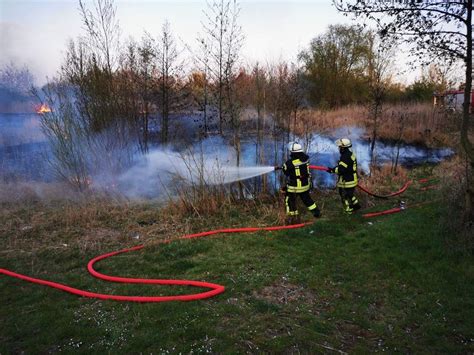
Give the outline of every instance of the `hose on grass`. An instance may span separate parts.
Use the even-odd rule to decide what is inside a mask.
[[[134,247],[108,253],[95,257],[88,262],[87,268],[90,274],[99,279],[112,282],[131,284],[141,284],[190,286],[210,289],[211,290],[199,293],[167,296],[136,296],[118,295],[97,293],[79,289],[60,283],[32,277],[5,269],[0,268],[0,274],[8,276],[29,282],[53,288],[75,295],[88,298],[128,302],[139,302],[143,303],[158,302],[181,301],[191,301],[210,298],[225,292],[225,287],[218,284],[200,281],[186,280],[164,279],[131,278],[107,275],[99,272],[93,266],[98,262],[116,255],[143,249],[144,245],[139,245]],[[221,229],[186,235],[176,238],[176,240],[194,239],[218,234],[235,233],[249,233],[261,231],[276,231],[280,230],[301,228],[311,223],[302,223],[294,225],[267,227],[256,227]],[[161,244],[169,243],[169,241],[165,241]]]
[[[397,191],[390,193],[386,195],[379,195],[372,192],[360,185],[357,185],[357,189],[358,188],[369,195],[377,198],[384,199],[388,199],[388,198],[397,196],[405,192],[409,186],[412,182],[413,181],[407,181],[403,186],[402,188]],[[323,166],[309,165],[310,169],[329,172],[328,168]]]
[[[390,193],[386,195],[379,195],[372,192],[360,185],[356,185],[359,189],[371,196],[382,199],[389,199],[387,198],[398,196],[405,192],[412,183],[410,179],[397,191]],[[368,213],[361,215],[365,218],[370,218],[385,215],[397,213],[402,212],[406,208],[404,204],[399,207],[389,209],[377,212]],[[322,166],[310,165],[309,168],[315,170],[324,171],[329,172],[329,168]],[[437,185],[431,185],[429,186],[421,187],[420,190],[423,191],[435,189],[437,188]],[[422,184],[430,182],[431,180],[427,178],[422,178],[417,181]]]
[[[391,214],[402,212],[405,208],[403,207],[395,207],[397,208],[393,208],[377,212],[368,213],[361,215],[365,218],[369,218],[374,217]]]
[[[402,188],[397,191],[390,193],[386,195],[379,195],[372,192],[371,192],[362,186],[361,185],[357,185],[358,188],[369,195],[380,199],[386,199],[400,195],[405,192],[412,182],[413,181],[407,181],[402,187]]]
[[[403,204],[402,204],[398,207],[382,211],[369,213],[362,215],[365,218],[369,218],[374,217],[391,214],[398,213],[403,211],[408,208],[408,207]],[[432,201],[418,202],[420,203],[410,204],[409,207],[410,209],[426,205],[440,202],[442,200],[430,200]]]
[[[88,298],[129,302],[157,302],[180,301],[191,301],[210,298],[225,292],[225,287],[221,285],[208,282],[189,280],[161,279],[132,278],[107,275],[99,272],[93,267],[97,262],[124,253],[141,250],[144,246],[140,245],[134,247],[108,253],[95,257],[88,262],[87,268],[90,274],[99,279],[112,282],[132,284],[142,284],[190,286],[210,289],[208,291],[199,293],[167,296],[136,296],[118,295],[97,293],[79,289],[63,284],[47,280],[32,277],[5,269],[0,268],[0,274],[8,276],[29,282],[53,288],[75,295]],[[310,223],[301,223],[296,225],[283,226],[234,228],[214,230],[181,236],[174,240],[194,239],[218,234],[237,233],[249,233],[261,231],[276,231],[280,230],[302,228]],[[392,209],[364,214],[363,217],[367,218],[396,213],[403,211],[405,207],[401,206]],[[409,180],[399,191],[383,196],[374,194],[359,185],[358,187],[363,191],[373,196],[381,198],[386,198],[399,195],[407,189],[411,182]],[[310,168],[315,170],[328,171],[326,167],[310,165]],[[420,179],[419,183],[427,183],[428,179]],[[430,186],[425,189],[432,188]],[[161,243],[168,243],[169,241]]]

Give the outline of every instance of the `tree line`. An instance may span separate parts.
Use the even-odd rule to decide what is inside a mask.
[[[240,4],[235,0],[215,0],[209,3],[203,14],[202,28],[193,45],[177,41],[170,23],[165,22],[159,34],[144,33],[140,39],[130,38],[122,42],[114,0],[95,0],[90,9],[80,0],[79,7],[85,31],[81,37],[70,41],[58,77],[46,86],[42,98],[58,109],[43,117],[44,125],[53,141],[60,142],[57,154],[69,157],[61,164],[67,176],[71,166],[86,165],[75,147],[93,141],[96,136],[102,137],[101,144],[106,144],[107,149],[120,149],[135,141],[140,152],[147,153],[153,144],[168,144],[182,138],[178,123],[180,117],[198,117],[198,137],[205,137],[210,134],[223,135],[235,149],[238,165],[241,160],[241,140],[244,133],[252,130],[256,137],[256,163],[261,162],[264,136],[272,136],[275,142],[275,151],[289,141],[301,111],[309,109],[328,110],[351,104],[367,104],[369,116],[373,119],[373,143],[377,135],[377,122],[381,119],[383,103],[392,102],[423,101],[432,100],[433,92],[449,89],[449,72],[443,67],[430,65],[416,82],[406,87],[397,82],[394,59],[397,48],[395,43],[383,39],[378,32],[355,25],[332,25],[322,34],[315,37],[294,63],[287,62],[242,64],[241,48],[245,38],[239,24]],[[110,140],[104,139],[101,132],[115,132]],[[74,139],[63,137],[81,137],[75,146]],[[86,166],[80,179],[86,179]]]
[[[246,67],[241,64],[240,51],[244,37],[238,22],[240,7],[235,0],[214,0],[204,12],[202,34],[197,37],[197,50],[177,41],[168,22],[164,23],[160,35],[154,36],[147,32],[138,40],[132,38],[122,43],[114,2],[110,0],[96,0],[91,10],[80,0],[80,10],[86,32],[84,36],[70,42],[57,81],[50,83],[49,89],[68,86],[74,94],[78,115],[92,132],[98,132],[118,123],[131,127],[137,134],[141,151],[147,152],[151,138],[157,138],[163,145],[173,140],[173,116],[190,112],[199,113],[201,120],[201,135],[210,133],[231,134],[234,146],[239,147],[243,109],[251,108],[256,111],[257,130],[262,129],[263,115],[271,115],[281,129],[289,129],[291,120],[301,108],[331,109],[354,103],[363,104],[382,100],[386,102],[431,100],[433,92],[447,89],[447,81],[427,74],[407,88],[394,81],[393,52],[385,51],[376,33],[354,25],[332,25],[324,33],[314,38],[306,49],[299,54],[297,63],[255,64]],[[160,124],[160,137],[150,137],[150,120],[158,116]]]

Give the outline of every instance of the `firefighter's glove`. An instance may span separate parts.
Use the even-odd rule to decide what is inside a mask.
[[[325,168],[327,168],[327,172],[330,173],[335,173],[335,168],[327,167]]]
[[[285,194],[287,191],[287,187],[286,186],[282,186],[280,189],[280,193]]]

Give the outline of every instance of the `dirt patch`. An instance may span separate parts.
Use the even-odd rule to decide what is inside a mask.
[[[313,304],[317,302],[317,298],[315,294],[301,286],[290,283],[283,279],[282,281],[266,287],[258,291],[254,291],[253,296],[259,299],[264,300],[270,303],[277,304],[286,304],[292,302],[298,301]]]

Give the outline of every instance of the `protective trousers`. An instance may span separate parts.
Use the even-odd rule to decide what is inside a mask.
[[[316,204],[311,197],[309,191],[298,193],[289,192],[287,191],[285,196],[285,200],[286,210],[287,216],[297,216],[299,213],[297,208],[296,203],[297,196],[299,196],[305,205],[308,209],[310,211],[315,215],[315,213],[319,213],[319,209],[318,209]]]
[[[338,188],[339,192],[343,206],[344,210],[347,214],[351,214],[356,210],[360,209],[361,207],[358,200],[354,195],[355,186],[351,188]]]

